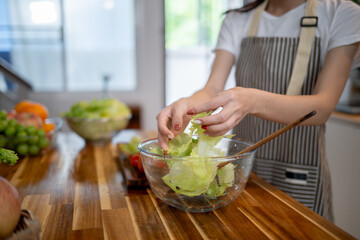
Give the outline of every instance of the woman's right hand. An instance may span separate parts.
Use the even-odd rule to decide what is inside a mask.
[[[189,122],[191,118],[187,113],[187,112],[192,106],[189,98],[182,98],[167,107],[165,107],[157,116],[158,138],[160,146],[163,150],[168,148],[167,143],[169,139],[173,139],[177,134],[181,133],[185,129]]]

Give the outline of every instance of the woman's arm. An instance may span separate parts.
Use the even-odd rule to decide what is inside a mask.
[[[198,91],[188,98],[183,98],[166,107],[157,115],[158,137],[161,148],[167,148],[167,143],[168,139],[172,139],[176,135],[184,130],[191,118],[187,113],[188,110],[207,101],[214,97],[217,93],[223,90],[225,84],[234,62],[234,57],[232,53],[224,50],[217,50],[210,76],[204,88]]]
[[[189,113],[194,114],[215,109],[220,106],[224,107],[223,111],[218,114],[199,119],[202,125],[207,125],[207,134],[213,136],[217,136],[227,132],[241,121],[245,115],[250,114],[269,120],[285,124],[292,122],[301,116],[315,109],[318,114],[307,121],[302,125],[320,125],[325,123],[328,119],[336,105],[341,95],[348,77],[356,49],[359,47],[359,43],[355,44],[338,47],[333,49],[328,52],[324,65],[319,75],[314,91],[313,95],[300,96],[291,96],[272,93],[256,89],[250,89],[238,87],[219,93],[216,97],[209,101],[190,110]]]

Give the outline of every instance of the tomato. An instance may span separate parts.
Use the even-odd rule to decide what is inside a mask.
[[[141,162],[139,154],[133,154],[135,155],[131,155],[130,158],[130,162],[133,167],[136,168],[138,167],[138,163],[139,161]]]
[[[142,163],[140,156],[139,159],[137,167],[140,172],[144,172],[143,166]]]

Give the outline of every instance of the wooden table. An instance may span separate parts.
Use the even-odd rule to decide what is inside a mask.
[[[29,209],[35,214],[42,224],[42,239],[180,239],[337,239],[353,239],[353,237],[266,182],[252,174],[244,192],[233,203],[209,213],[189,213],[181,211],[167,205],[155,196],[149,189],[140,191],[126,191],[122,184],[123,180],[117,164],[117,152],[113,144],[108,144],[104,146],[95,146],[85,145],[84,141],[74,134],[62,133],[57,137],[58,146],[42,156],[22,159],[19,163],[13,166],[0,165],[0,175],[8,179],[18,189],[22,199],[22,208]],[[118,137],[114,141],[124,141],[129,140],[129,134],[125,137]]]

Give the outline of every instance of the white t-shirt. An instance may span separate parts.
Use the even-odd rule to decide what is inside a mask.
[[[321,53],[320,66],[323,66],[327,52],[333,48],[360,42],[360,7],[351,1],[337,0],[317,0],[317,6],[318,26],[316,30],[316,37],[321,37]],[[265,11],[262,13],[258,28],[257,37],[299,37],[300,33],[300,19],[305,15],[306,2],[278,17],[272,15]],[[215,50],[225,50],[231,52],[235,57],[235,63],[236,65],[240,52],[241,40],[247,36],[248,29],[255,9],[245,13],[231,12],[227,14],[223,22],[220,32],[217,45]],[[357,52],[354,58],[352,68],[360,66],[360,48],[359,46]]]

